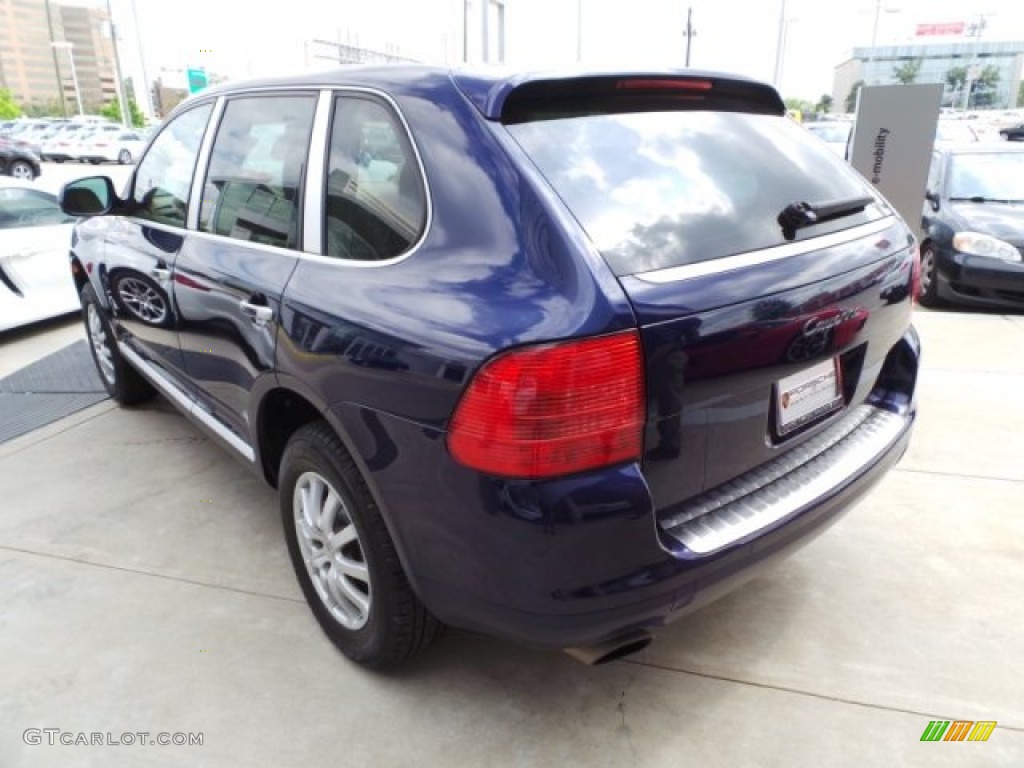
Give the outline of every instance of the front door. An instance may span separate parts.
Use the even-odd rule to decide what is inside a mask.
[[[130,216],[106,217],[104,257],[99,267],[101,282],[107,292],[122,341],[176,379],[182,379],[183,367],[178,338],[179,319],[173,295],[173,270],[185,239],[186,213],[191,185],[200,145],[212,110],[212,103],[204,103],[176,116],[160,132],[138,166],[131,183],[131,197],[134,205]]]

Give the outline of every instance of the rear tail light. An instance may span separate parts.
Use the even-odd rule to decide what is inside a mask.
[[[487,362],[473,378],[456,409],[448,433],[448,447],[457,462],[482,472],[507,477],[536,478],[569,474],[638,459],[641,453],[644,415],[644,393],[640,339],[636,330],[602,337],[522,348],[499,356]]]
[[[672,91],[694,91],[703,92],[712,90],[712,82],[708,80],[656,78],[631,78],[617,81],[616,86],[617,90]]]

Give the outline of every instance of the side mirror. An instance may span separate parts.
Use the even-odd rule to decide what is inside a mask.
[[[73,216],[94,216],[108,214],[120,202],[110,178],[105,176],[96,176],[79,179],[66,184],[61,191],[58,198],[62,211]]]
[[[930,203],[933,211],[938,211],[940,207],[939,196],[935,193],[930,191],[926,191],[925,196],[925,200]]]

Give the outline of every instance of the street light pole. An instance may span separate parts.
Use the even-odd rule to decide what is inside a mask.
[[[128,113],[128,104],[124,88],[124,82],[121,69],[116,28],[114,24],[111,4],[111,0],[107,0],[106,4],[107,8],[108,20],[114,57],[114,62],[117,91],[117,96],[119,103],[123,126],[130,127],[132,123],[131,117]]]
[[[84,111],[82,103],[73,50],[73,43],[65,41],[60,41],[51,43],[52,48],[58,48],[67,50],[69,54],[72,77],[77,107],[79,115],[83,115]]]
[[[151,119],[156,117],[155,105],[153,104],[152,91],[152,84],[149,79],[146,66],[145,54],[143,45],[139,18],[135,0],[131,0],[131,5],[135,31],[136,45],[138,52],[143,82],[141,89],[144,95],[144,103],[147,109],[147,117]]]

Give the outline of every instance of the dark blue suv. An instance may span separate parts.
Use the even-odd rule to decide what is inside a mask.
[[[348,657],[372,667],[403,661],[432,641],[445,623],[572,651],[588,661],[605,661],[646,646],[653,630],[719,596],[818,533],[871,487],[906,449],[914,417],[919,344],[910,322],[917,270],[915,241],[907,227],[863,179],[788,118],[776,90],[752,80],[688,71],[496,76],[396,65],[241,84],[211,90],[180,106],[154,137],[122,194],[104,176],[78,180],[63,189],[63,210],[79,216],[70,257],[97,366],[112,397],[128,405],[159,391],[279,491],[285,534],[297,576],[319,624]]]

